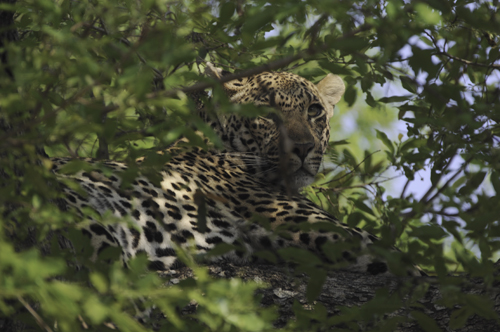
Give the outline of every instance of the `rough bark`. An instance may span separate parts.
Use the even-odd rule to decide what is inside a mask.
[[[392,292],[401,292],[403,288],[410,293],[416,286],[427,283],[431,284],[428,289],[418,301],[421,306],[411,306],[400,308],[387,314],[385,318],[397,316],[409,318],[394,331],[403,332],[423,331],[427,329],[421,327],[416,320],[412,318],[410,312],[416,310],[424,313],[434,320],[442,331],[500,331],[498,320],[489,320],[477,315],[471,316],[463,327],[458,329],[451,329],[449,325],[452,312],[460,307],[447,308],[438,303],[441,298],[440,288],[435,278],[429,277],[408,279],[394,276],[375,276],[345,271],[331,271],[325,282],[320,297],[313,303],[309,303],[306,298],[306,289],[309,278],[305,275],[294,275],[293,270],[280,266],[264,265],[237,266],[227,263],[209,265],[209,270],[213,276],[221,278],[231,278],[236,277],[246,280],[261,282],[270,286],[258,291],[262,297],[261,304],[265,306],[274,305],[278,307],[279,317],[275,323],[276,327],[282,327],[290,320],[295,319],[293,305],[295,301],[299,302],[305,310],[312,309],[315,303],[322,303],[327,310],[329,316],[338,315],[342,307],[359,307],[373,299],[377,290],[385,288]],[[500,313],[500,281],[487,289],[480,280],[466,278],[468,286],[462,286],[462,292],[469,294],[486,294],[493,301],[495,313]],[[187,268],[182,268],[167,277],[181,280],[192,276],[192,272]],[[373,322],[359,322],[360,330],[373,326]],[[183,309],[187,313],[192,313],[197,309],[194,305]],[[346,326],[337,326],[341,328]]]

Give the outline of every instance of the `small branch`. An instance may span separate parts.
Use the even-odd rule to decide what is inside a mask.
[[[410,182],[412,181],[408,178],[403,188],[402,192],[400,196],[400,199],[403,199],[406,191],[408,187]]]
[[[325,44],[315,49],[310,49],[304,50],[294,55],[290,56],[259,66],[244,70],[238,73],[223,76],[221,79],[210,82],[203,82],[197,83],[191,86],[180,89],[173,89],[165,91],[159,91],[147,94],[145,98],[150,99],[160,96],[167,97],[175,96],[180,92],[188,93],[203,90],[232,80],[255,75],[267,71],[272,71],[284,67],[293,62],[305,58],[310,57],[320,52],[327,50],[331,45]],[[29,123],[23,124],[21,129],[25,130],[55,116],[60,110],[64,109],[69,105],[76,101],[82,103],[86,103],[85,99],[81,97],[95,86],[100,83],[98,79],[92,84],[87,86],[76,92],[55,109]],[[339,37],[336,41],[347,39],[361,32],[371,29],[374,25],[365,23],[357,29],[350,31]],[[116,105],[104,106],[101,112],[112,112],[120,107]],[[0,142],[5,142],[9,139],[10,132],[0,137]],[[107,33],[105,29],[93,26],[92,28],[103,33]],[[124,39],[120,41],[130,46],[129,40]],[[162,73],[155,71],[157,75]],[[5,143],[0,146],[6,146]]]
[[[150,93],[145,96],[149,99],[154,98],[160,96],[169,97],[177,95],[178,92],[189,93],[194,92],[206,89],[215,86],[215,85],[225,83],[237,79],[250,76],[256,75],[265,71],[270,71],[281,68],[306,56],[307,52],[300,52],[293,56],[289,56],[266,64],[248,69],[237,73],[226,75],[219,79],[211,82],[202,82],[180,89],[173,89],[165,91]]]
[[[157,69],[147,64],[146,60],[137,52],[136,53],[136,54],[141,62],[149,67],[154,71],[155,75],[158,78],[162,78],[163,80],[163,76],[161,72]],[[106,35],[110,35],[106,28],[100,28],[92,25],[92,29],[96,31],[100,32]],[[124,38],[119,38],[119,41],[125,45],[129,47],[133,46],[131,42],[128,39]],[[102,26],[105,27],[103,22],[101,21]]]
[[[447,188],[450,183],[459,175],[472,160],[474,156],[471,156],[471,157],[467,159],[457,172],[437,191],[437,193],[427,200],[425,203],[427,205],[432,201]]]
[[[202,82],[180,89],[173,89],[165,91],[151,93],[146,95],[147,98],[154,98],[160,96],[167,97],[176,96],[179,92],[188,93],[206,89],[214,86],[220,84],[234,80],[259,74],[266,71],[270,71],[282,68],[297,60],[310,57],[325,50],[329,49],[330,45],[324,44],[315,49],[310,48],[302,51],[294,55],[285,57],[275,61],[259,66],[255,67],[236,73],[226,75],[217,80],[213,80],[212,82]],[[374,25],[366,23],[359,27],[359,28],[346,33],[337,39],[336,41],[340,41],[351,37],[361,32],[371,29]]]
[[[421,199],[420,201],[423,202],[425,202],[427,198],[437,186],[438,185],[440,180],[445,172],[451,164],[456,155],[453,155],[445,166],[441,171],[440,175],[438,179],[436,179],[435,183],[430,187]]]
[[[360,188],[364,188],[368,186],[377,185],[401,177],[399,176],[400,175],[396,176],[377,181],[372,181],[370,182],[357,185],[353,185],[346,187],[330,188],[326,188],[315,186],[312,187],[321,191],[330,191],[339,192],[347,189]]]
[[[340,205],[338,204],[335,205],[332,201],[329,195],[324,195],[324,196],[328,201],[333,209],[334,208],[336,208],[334,207]]]
[[[26,123],[22,123],[16,130],[23,131],[28,130],[33,127],[57,115],[58,112],[64,109],[69,105],[78,100],[86,93],[91,90],[94,86],[96,86],[100,83],[97,79],[93,84],[85,86],[80,90],[75,92],[72,96],[67,99],[63,100],[63,101],[57,108],[47,112],[44,116],[36,118],[31,121]],[[0,142],[3,142],[3,144],[0,144],[0,147],[8,146],[9,145],[4,143],[7,142],[12,134],[10,130],[4,134],[5,135],[0,136]]]
[[[43,329],[48,332],[53,332],[53,331],[43,320],[33,308],[20,296],[16,297],[19,301],[28,311],[35,319],[38,325]]]
[[[376,150],[368,155],[359,163],[349,172],[337,178],[331,180],[323,184],[327,184],[338,181],[343,178],[351,174],[357,169],[359,168],[361,164],[362,164],[370,157],[374,154],[378,152],[380,152],[380,150]]]
[[[442,55],[454,60],[461,62],[465,64],[470,65],[487,68],[495,68],[500,69],[500,64],[487,64],[479,63],[468,60],[454,56],[448,53],[443,50],[441,50],[437,43],[437,41],[431,34],[426,31],[424,33],[430,38],[433,44],[437,51],[436,55]]]
[[[82,325],[82,326],[85,330],[89,329],[89,327],[81,315],[78,315],[78,319],[79,319]]]
[[[439,181],[439,179],[435,182],[436,184],[431,187],[422,198],[420,201],[424,206],[428,206],[432,201],[438,197],[438,195],[442,193],[448,186],[465,168],[472,160],[474,156],[470,156],[472,157],[468,158],[456,173],[437,191],[437,193],[427,200],[424,199],[431,193],[433,189],[435,189]],[[404,217],[403,224],[405,224],[408,219],[413,218],[416,214],[416,213],[413,209],[411,212],[401,215]],[[447,168],[451,163],[451,159],[450,161],[445,168]],[[425,211],[428,212],[430,211]]]
[[[308,30],[305,35],[309,34],[311,37],[310,43],[309,44],[309,48],[310,50],[314,50],[314,43],[317,39],[319,31],[321,30],[321,26],[323,22],[327,20],[329,15],[327,14],[322,14],[318,19]]]
[[[449,217],[459,217],[459,213],[448,213],[440,211],[429,210],[425,210],[424,213],[436,214],[439,215]]]
[[[489,68],[500,69],[500,64],[486,64],[475,62],[473,62],[469,60],[464,59],[454,56],[442,51],[435,53],[438,55],[443,55],[449,58],[466,64],[480,67]]]

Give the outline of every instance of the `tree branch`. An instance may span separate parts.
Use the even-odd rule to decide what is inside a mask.
[[[445,173],[448,168],[451,164],[456,155],[455,153],[449,160],[448,162],[443,169],[442,169],[438,179],[436,179],[435,183],[431,185],[431,186],[427,191],[422,197],[420,201],[425,203],[427,198],[437,186],[442,177]]]
[[[472,157],[469,157],[455,174],[449,179],[447,181],[436,193],[435,195],[434,195],[426,201],[425,200],[424,204],[427,205],[431,202],[436,198],[438,197],[438,195],[442,193],[448,186],[465,168],[472,160],[474,157],[475,156],[470,156]],[[422,199],[421,201],[423,202],[424,200]]]
[[[188,93],[206,89],[214,86],[220,84],[234,80],[259,74],[266,71],[271,71],[282,68],[295,61],[313,56],[330,48],[330,44],[324,44],[316,48],[309,48],[294,55],[288,56],[266,64],[241,71],[237,73],[226,75],[217,80],[214,80],[210,82],[200,82],[185,88],[156,92],[145,95],[149,99],[159,97],[157,96],[169,97],[177,95],[179,92]],[[349,38],[361,32],[371,29],[374,25],[366,23],[358,28],[344,34],[340,37],[336,39],[336,42]]]
[[[19,301],[28,311],[35,319],[35,320],[40,327],[41,328],[46,331],[49,332],[53,332],[53,331],[43,320],[33,308],[20,296],[17,297]]]
[[[440,51],[435,54],[439,55],[443,55],[451,59],[461,62],[465,64],[470,65],[487,68],[500,69],[500,64],[494,64],[496,63],[490,64],[485,64],[471,61],[454,56],[442,51]]]
[[[457,312],[458,306],[452,307],[443,306],[443,298],[447,295],[440,292],[438,279],[431,277],[423,277],[405,278],[388,275],[371,275],[339,270],[329,271],[319,297],[312,303],[307,300],[306,293],[310,279],[303,274],[290,275],[290,269],[283,266],[267,264],[253,264],[249,266],[237,266],[226,263],[215,263],[208,265],[209,273],[218,278],[231,278],[235,277],[251,281],[259,280],[265,286],[257,291],[263,306],[276,306],[279,317],[274,322],[275,328],[282,328],[297,317],[297,307],[310,311],[318,304],[323,306],[328,318],[321,322],[321,330],[346,329],[347,324],[358,326],[370,326],[370,330],[377,330],[376,326],[383,326],[384,317],[389,319],[397,317],[400,323],[389,330],[397,332],[412,332],[427,330],[425,326],[418,325],[426,323],[411,315],[414,313],[424,313],[432,319],[442,331],[451,331],[450,322],[454,319],[453,314]],[[497,286],[487,286],[481,281],[461,276],[457,277],[450,276],[465,295],[478,296],[485,299],[490,299],[494,312],[500,313],[500,299]],[[452,330],[461,332],[476,331],[500,331],[499,321],[471,314],[462,327]],[[394,301],[389,307],[379,307],[378,316],[369,316],[366,308],[380,301],[377,295],[383,288],[387,290],[388,298],[384,301]],[[187,268],[182,268],[175,271],[174,276],[181,280],[194,277],[192,271]],[[415,289],[424,284],[429,285],[428,290],[417,297],[414,293]],[[185,316],[196,312],[196,306],[188,306],[180,310]],[[361,311],[366,321],[350,321],[347,312],[359,317]],[[164,319],[163,315],[158,315],[159,319]]]
[[[373,155],[378,152],[380,152],[380,150],[377,150],[369,154],[359,163],[351,170],[345,174],[337,178],[335,178],[329,181],[322,184],[323,185],[338,181],[347,176],[353,173],[354,173],[355,170],[359,168],[361,164],[362,164],[369,158]]]

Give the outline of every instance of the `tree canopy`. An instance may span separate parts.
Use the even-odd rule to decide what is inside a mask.
[[[217,82],[202,75],[207,60],[239,77],[270,70],[291,71],[316,83],[330,71],[344,78],[347,90],[331,121],[332,136],[323,171],[313,185],[304,189],[304,194],[348,225],[365,229],[379,236],[386,247],[397,246],[402,253],[379,249],[393,271],[398,272],[400,258],[424,268],[441,291],[441,305],[453,311],[448,328],[461,328],[472,314],[499,321],[489,296],[461,294],[461,286],[468,282],[464,274],[480,279],[485,290],[498,283],[494,263],[499,257],[500,217],[500,14],[498,1],[437,0],[431,1],[371,0],[181,1],[174,0],[112,1],[23,0],[0,2],[2,73],[0,77],[0,207],[0,319],[5,326],[23,321],[22,328],[67,331],[83,330],[87,324],[106,330],[111,322],[122,331],[144,331],[153,328],[132,318],[141,298],[146,308],[154,304],[167,317],[154,325],[159,330],[248,331],[272,331],[277,309],[260,305],[254,291],[267,285],[236,279],[215,279],[187,255],[184,259],[196,277],[162,286],[167,280],[154,273],[145,273],[146,257],[135,258],[125,270],[120,263],[102,263],[117,254],[111,250],[103,253],[101,262],[90,262],[91,246],[79,230],[85,222],[73,212],[60,210],[57,203],[61,195],[48,157],[87,157],[125,161],[129,166],[123,177],[130,180],[139,172],[153,179],[168,157],[155,154],[182,136],[205,148],[194,132],[201,131],[217,145],[218,139],[195,113],[202,102],[208,109],[257,117],[260,111],[250,106],[230,105]],[[321,304],[314,304],[328,271],[306,252],[298,254],[296,272],[309,275],[308,306],[297,303],[295,315],[282,329],[299,330],[309,327],[378,330],[415,320],[424,331],[440,331],[438,325],[418,307],[418,300],[428,287],[429,280],[404,288],[409,295],[399,297],[382,290],[358,311],[345,308],[331,318]],[[63,170],[69,174],[89,167],[82,159],[76,159]],[[390,317],[390,313],[404,305],[417,308],[407,317]],[[196,313],[183,316],[180,308],[197,303]],[[139,168],[133,160],[146,155],[151,161]],[[61,234],[71,241],[73,247],[61,245]],[[116,218],[103,215],[102,222],[114,222]]]

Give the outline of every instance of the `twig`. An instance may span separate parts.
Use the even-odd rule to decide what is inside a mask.
[[[451,59],[464,63],[468,65],[478,66],[480,67],[491,68],[500,69],[500,64],[486,64],[482,63],[474,62],[454,56],[442,51],[435,53],[438,55],[442,55],[446,56]]]
[[[403,188],[402,192],[400,196],[400,199],[403,199],[404,197],[404,195],[408,187],[410,182],[411,182],[410,178],[408,178]]]
[[[314,49],[314,43],[316,40],[318,36],[319,31],[321,30],[321,26],[324,21],[328,19],[329,14],[322,14],[314,24],[310,27],[306,33],[306,36],[308,33],[311,37],[311,39],[309,45],[309,49],[312,50]]]
[[[93,84],[85,86],[80,90],[75,92],[72,96],[67,99],[63,100],[63,102],[55,109],[48,112],[43,116],[35,119],[27,123],[23,123],[15,129],[20,131],[29,129],[40,123],[42,123],[46,120],[56,116],[58,112],[64,109],[69,105],[74,102],[80,99],[80,97],[89,91],[95,86],[101,82],[97,79]],[[11,131],[7,131],[4,135],[0,136],[0,142],[6,142],[11,135]],[[6,146],[6,144],[2,144],[1,146]]]
[[[426,210],[422,213],[427,213],[440,215],[448,217],[459,217],[460,214],[458,213],[449,213],[438,211],[430,210]]]
[[[161,71],[149,65],[145,59],[137,52],[135,52],[139,59],[142,63],[147,65],[148,66],[154,71],[155,75],[158,78],[163,78]],[[108,31],[105,27],[103,22],[101,20],[101,23],[104,28],[100,28],[92,25],[92,29],[96,31],[100,32],[106,35],[110,35]],[[125,45],[132,48],[132,44],[128,39],[124,38],[119,38],[119,41]]]
[[[78,319],[79,319],[81,323],[83,328],[87,330],[89,327],[85,321],[80,314],[79,316],[78,314]]]
[[[377,181],[372,181],[368,183],[365,183],[357,185],[353,185],[346,187],[330,188],[326,188],[315,186],[312,187],[321,191],[326,191],[326,190],[330,191],[339,192],[347,189],[358,188],[364,188],[368,186],[377,185],[400,177],[400,175],[392,177]]]
[[[115,325],[109,322],[106,322],[102,324],[110,329],[115,330],[117,329]]]
[[[425,202],[427,198],[437,186],[438,185],[440,180],[445,172],[451,164],[456,155],[453,155],[445,166],[441,171],[440,175],[438,179],[436,179],[435,183],[431,185],[431,186],[420,200],[421,202]]]
[[[150,93],[146,95],[147,99],[158,97],[158,96],[169,97],[177,95],[179,92],[188,93],[206,89],[214,86],[220,84],[234,80],[259,74],[265,71],[272,71],[284,67],[293,62],[301,59],[309,57],[328,49],[331,45],[324,44],[315,49],[306,49],[294,55],[285,57],[275,61],[259,66],[255,67],[236,73],[226,75],[217,80],[213,80],[212,82],[200,82],[185,88],[177,89],[173,89],[165,91]],[[346,33],[337,39],[336,41],[340,41],[351,37],[361,32],[371,29],[374,25],[366,23],[359,27],[359,28]]]
[[[248,69],[237,73],[226,75],[217,80],[210,82],[202,82],[180,89],[173,89],[165,91],[150,93],[145,96],[149,99],[154,98],[160,96],[169,97],[177,95],[179,92],[188,93],[194,92],[206,89],[214,86],[220,84],[237,79],[250,76],[256,75],[265,71],[271,71],[285,66],[306,56],[310,52],[300,52],[295,55],[286,57],[266,64]]]
[[[324,196],[328,201],[333,209],[334,208],[335,208],[336,205],[333,203],[329,195],[324,195]],[[338,203],[337,206],[339,205]]]
[[[37,323],[40,327],[48,332],[53,332],[53,331],[43,320],[33,308],[20,296],[17,297],[17,298],[23,305],[28,311],[35,319]]]
[[[487,64],[479,63],[468,60],[454,56],[448,53],[441,49],[437,43],[436,39],[431,34],[426,31],[423,32],[431,39],[431,40],[433,44],[437,51],[436,55],[443,55],[451,59],[470,65],[488,68],[500,68],[500,64]]]
[[[376,150],[368,155],[359,163],[349,172],[337,178],[331,180],[323,184],[327,184],[338,181],[343,178],[351,174],[362,164],[370,157],[374,154],[378,152],[380,152],[380,150]]]
[[[224,76],[220,79],[209,82],[200,82],[188,87],[180,89],[173,89],[165,91],[159,91],[147,94],[145,98],[150,99],[160,96],[167,97],[175,96],[180,92],[188,93],[203,90],[213,86],[233,80],[258,74],[265,71],[270,71],[281,68],[291,63],[300,59],[312,56],[329,48],[329,44],[325,44],[315,49],[310,49],[304,50],[294,55],[290,56],[259,66],[248,69],[237,73]],[[93,84],[85,86],[80,90],[76,92],[55,109],[27,124],[23,124],[21,129],[26,129],[53,117],[61,110],[65,108],[70,104],[76,101],[83,103],[86,101],[81,97],[95,86],[101,82],[97,79]],[[371,29],[374,25],[365,23],[357,29],[350,31],[335,40],[340,41],[351,37],[361,32]],[[102,112],[110,112],[120,108],[117,105],[103,106]],[[8,140],[10,133],[7,133],[0,137],[0,142],[5,142]],[[93,27],[93,29],[106,33],[105,29]],[[122,42],[130,44],[125,38]]]
[[[474,157],[475,156],[471,156],[471,157],[467,159],[457,172],[437,191],[437,193],[427,200],[425,203],[427,205],[432,201],[440,194],[444,191],[449,184],[461,173]]]

